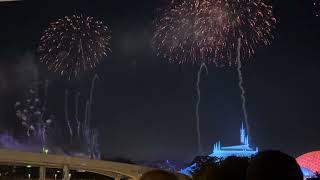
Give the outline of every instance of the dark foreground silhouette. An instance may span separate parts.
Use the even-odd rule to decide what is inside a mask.
[[[247,180],[271,180],[269,179],[276,180],[303,180],[303,175],[299,166],[294,158],[286,154],[279,151],[265,151],[257,154],[250,162],[249,166],[247,170]]]
[[[148,172],[144,174],[141,178],[141,180],[178,180],[178,178],[172,173],[162,170],[154,170],[149,172]]]
[[[193,175],[193,179],[196,180],[246,180],[246,170],[248,166],[248,164],[249,158],[243,157],[236,157],[232,156],[234,157],[229,157],[222,161],[219,160],[215,158],[207,157],[197,161],[200,166],[198,168],[194,169]]]
[[[243,157],[229,157],[224,160],[218,160],[218,159],[209,157],[201,158],[201,160],[197,159],[197,163],[199,166],[195,168],[192,174],[194,180],[303,180],[303,176],[301,170],[299,166],[294,158],[286,154],[279,151],[266,151],[258,153],[255,157],[250,159]]]

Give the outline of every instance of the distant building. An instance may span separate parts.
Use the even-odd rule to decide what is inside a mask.
[[[253,148],[250,147],[249,140],[249,136],[247,135],[243,125],[243,122],[242,125],[240,129],[240,145],[230,146],[221,147],[221,145],[220,141],[214,144],[212,154],[211,154],[208,156],[215,157],[216,157],[220,159],[224,159],[230,156],[245,157],[250,157],[258,153],[258,148],[253,149]],[[194,164],[184,169],[180,170],[180,173],[185,174],[189,176],[191,176],[191,173],[193,169],[197,167],[197,164]]]
[[[302,155],[297,158],[296,159],[297,163],[299,164],[302,170],[304,177],[309,178],[309,177],[313,177],[318,173],[320,173],[320,151],[314,151],[312,152],[306,153]]]
[[[243,125],[242,123],[242,126],[240,130],[240,145],[230,146],[221,147],[221,145],[220,141],[214,144],[213,148],[213,152],[208,156],[215,157],[216,157],[224,159],[227,157],[231,156],[246,157],[250,157],[254,155],[258,152],[258,148],[253,149],[253,148],[250,147],[249,140],[249,136],[247,135]]]

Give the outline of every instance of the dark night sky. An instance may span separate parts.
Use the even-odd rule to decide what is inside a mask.
[[[74,0],[49,2],[41,0],[0,4],[0,76],[1,98],[0,131],[7,130],[17,135],[22,130],[14,115],[13,104],[23,93],[28,86],[28,82],[33,79],[32,72],[36,72],[36,78],[51,80],[49,91],[49,102],[53,110],[63,115],[63,91],[67,88],[88,94],[89,85],[93,72],[86,73],[74,81],[67,81],[55,74],[47,72],[46,68],[39,63],[36,50],[40,38],[48,23],[66,15],[83,13],[102,20],[112,29],[112,54],[103,61],[96,70],[101,79],[97,83],[95,91],[93,125],[99,129],[102,151],[105,156],[124,156],[136,159],[191,159],[196,152],[195,106],[196,98],[195,80],[198,66],[192,65],[182,65],[168,64],[165,59],[155,56],[150,47],[150,39],[152,35],[152,21],[156,14],[156,10],[165,4],[165,0],[142,0],[138,1],[128,0],[108,0],[96,2]],[[320,44],[320,19],[313,16],[311,0],[273,1],[275,8],[275,15],[278,21],[271,46],[259,49],[254,57],[248,62],[244,64],[243,71],[247,96],[247,107],[252,130],[252,142],[262,149],[279,149],[293,155],[298,155],[308,151],[319,149],[320,105],[320,70]],[[221,139],[224,146],[239,143],[239,127],[242,121],[240,91],[237,85],[237,76],[235,68],[217,68],[213,65],[209,65],[209,75],[204,77],[201,86],[202,91],[201,114],[201,126],[204,149],[209,152],[213,143]]]

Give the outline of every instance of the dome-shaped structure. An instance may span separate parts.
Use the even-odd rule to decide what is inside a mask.
[[[304,177],[314,177],[315,175],[315,173],[310,170],[303,167],[301,167],[301,171],[302,171]]]
[[[314,151],[302,155],[297,158],[296,159],[301,168],[307,169],[313,172],[314,173],[318,172],[319,174],[320,172],[320,151]]]

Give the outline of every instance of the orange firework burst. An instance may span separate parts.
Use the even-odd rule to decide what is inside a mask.
[[[241,51],[243,57],[249,57],[254,54],[256,48],[259,44],[268,45],[272,37],[272,31],[275,25],[276,20],[273,15],[272,6],[266,4],[261,0],[183,0],[185,1],[173,2],[170,4],[169,8],[165,9],[163,14],[155,21],[156,27],[155,33],[153,37],[153,47],[158,54],[167,58],[170,62],[183,63],[213,63],[221,65],[229,65],[236,64],[236,58],[238,39],[240,38],[242,42]]]

